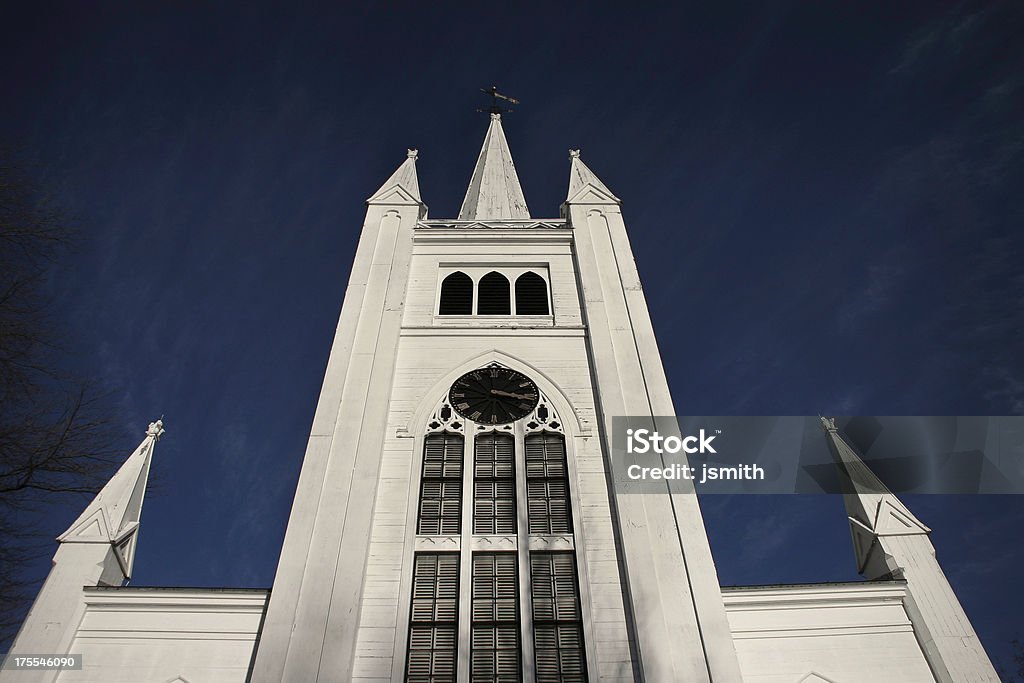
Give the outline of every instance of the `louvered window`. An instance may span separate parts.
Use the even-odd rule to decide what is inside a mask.
[[[456,434],[443,433],[428,435],[425,439],[417,533],[423,535],[458,535],[461,531],[463,436]]]
[[[570,552],[533,552],[530,557],[536,674],[537,683],[576,682],[586,681],[586,671],[581,613],[574,555]]]
[[[510,434],[486,434],[476,436],[474,447],[474,501],[473,534],[516,534],[517,526],[515,503],[514,452],[514,439]]]
[[[564,437],[558,434],[543,433],[527,436],[525,440],[529,534],[572,534],[567,465]]]
[[[455,681],[457,663],[459,585],[459,557],[458,553],[434,554],[419,553],[414,559],[413,591],[411,609],[411,618],[406,679],[410,683],[438,683]]]
[[[515,280],[516,315],[549,315],[547,287],[545,280],[538,274],[531,272],[525,272]]]
[[[511,289],[509,281],[505,276],[497,272],[490,272],[481,278],[478,287],[478,296],[477,311],[479,315],[511,315]]]
[[[471,680],[475,682],[494,681],[514,683],[520,680],[520,660],[517,559],[516,553],[475,553],[472,560]]]
[[[439,315],[472,315],[473,281],[469,276],[461,272],[453,272],[442,280],[439,308]]]

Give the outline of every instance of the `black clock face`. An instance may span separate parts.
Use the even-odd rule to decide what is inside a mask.
[[[500,367],[488,367],[465,374],[453,383],[449,393],[449,402],[457,413],[466,419],[483,424],[501,424],[513,422],[531,413],[536,407],[539,401],[539,390],[532,380],[516,371]]]

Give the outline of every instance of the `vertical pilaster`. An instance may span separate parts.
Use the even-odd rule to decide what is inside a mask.
[[[424,215],[414,171],[415,151],[370,200],[314,420],[251,677],[251,681],[345,681],[351,678],[366,562],[393,375],[416,221]]]
[[[646,681],[676,680],[730,682],[741,680],[715,569],[695,493],[667,486],[663,495],[616,495],[617,524],[622,544],[622,562],[627,581],[627,598],[633,618],[639,668]],[[603,444],[606,454],[611,454],[612,416],[667,416],[675,413],[617,198],[600,183],[573,152],[573,177],[563,210],[574,231],[575,256],[587,330]]]

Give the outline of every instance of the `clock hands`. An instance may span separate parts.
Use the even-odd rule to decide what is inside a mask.
[[[491,394],[520,400],[531,401],[536,397],[532,395],[520,394],[510,392],[506,392],[501,390],[495,389],[490,389]]]
[[[518,372],[496,366],[490,366],[467,373],[454,382],[449,391],[449,399],[454,410],[464,418],[482,424],[508,424],[524,417],[537,406],[539,398],[539,390],[530,379]]]

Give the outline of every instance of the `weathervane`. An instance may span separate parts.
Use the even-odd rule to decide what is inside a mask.
[[[513,110],[501,106],[498,102],[499,99],[507,102],[511,105],[516,105],[520,103],[518,99],[505,95],[497,91],[496,85],[489,88],[480,90],[485,94],[490,95],[492,99],[492,103],[490,107],[485,109],[481,108],[477,109],[478,112],[496,114],[510,113]]]

